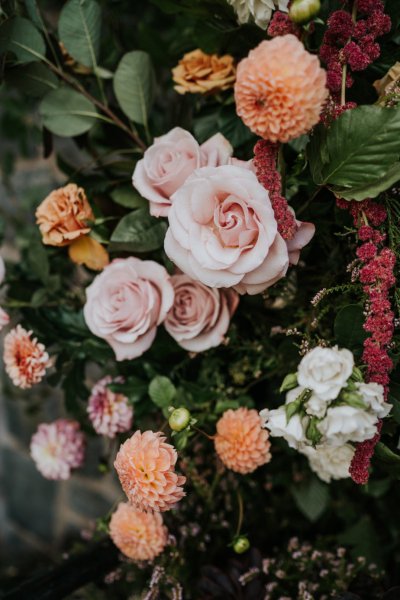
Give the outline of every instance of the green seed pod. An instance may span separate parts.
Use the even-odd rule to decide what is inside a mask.
[[[299,24],[307,23],[307,22],[316,17],[319,12],[321,7],[320,0],[294,0],[291,5],[289,12],[289,17],[292,22]]]
[[[180,408],[174,409],[170,416],[168,421],[170,428],[174,431],[179,432],[185,429],[189,424],[191,417],[190,412],[186,408],[182,407]]]
[[[233,549],[235,553],[240,554],[241,554],[247,551],[250,547],[250,543],[247,537],[243,536],[239,536],[235,541],[233,545]]]

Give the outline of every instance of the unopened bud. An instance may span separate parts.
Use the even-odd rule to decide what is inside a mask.
[[[186,408],[182,407],[181,408],[177,408],[173,410],[170,416],[168,421],[170,428],[174,431],[179,432],[185,429],[189,425],[191,417],[190,412]]]
[[[291,21],[295,23],[300,24],[306,23],[314,18],[319,12],[321,7],[320,0],[293,0],[289,12],[289,17]]]
[[[245,536],[239,536],[235,541],[233,545],[233,549],[235,553],[240,554],[241,554],[247,551],[250,547],[250,543],[247,537]]]

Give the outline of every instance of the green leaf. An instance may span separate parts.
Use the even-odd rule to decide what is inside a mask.
[[[297,486],[292,486],[291,491],[293,496],[299,509],[311,522],[316,522],[326,509],[328,505],[330,497],[329,494],[329,486],[323,483],[314,476],[310,480]]]
[[[114,79],[114,91],[117,99],[122,110],[132,121],[143,125],[147,125],[150,110],[154,99],[155,81],[155,76],[150,57],[146,52],[140,51],[132,51],[123,56],[117,68]]]
[[[5,21],[0,27],[0,54],[9,51],[13,53],[19,62],[24,63],[28,63],[34,61],[42,60],[45,56],[46,49],[44,40],[41,34],[29,20],[19,17]]]
[[[317,185],[334,185],[348,189],[364,187],[371,184],[376,185],[377,180],[386,176],[389,170],[400,157],[400,110],[392,108],[384,108],[376,106],[362,106],[353,110],[344,112],[331,126],[328,130],[321,125],[316,130],[308,147],[308,153],[312,175]]]
[[[131,185],[118,188],[112,191],[110,195],[112,199],[116,204],[129,208],[142,208],[148,206],[148,203]]]
[[[367,334],[363,328],[364,318],[362,306],[353,304],[346,306],[339,311],[334,322],[334,335],[339,346],[352,350],[361,346],[367,336]]]
[[[52,91],[45,96],[40,105],[39,110],[41,116],[45,127],[55,134],[64,137],[73,137],[87,132],[93,125],[98,115],[95,106],[87,99],[77,92],[66,87],[62,87]]]
[[[42,97],[51,90],[58,88],[58,79],[43,63],[35,62],[15,67],[7,70],[5,74],[5,80],[7,84],[15,88],[21,92],[34,97]]]
[[[60,16],[58,27],[59,37],[68,52],[73,58],[86,67],[96,68],[100,45],[101,23],[101,9],[95,0],[69,0],[62,9]]]
[[[228,140],[235,149],[254,137],[253,133],[246,127],[241,119],[237,116],[235,106],[233,105],[222,107],[219,113],[218,120],[218,129]]]
[[[149,386],[149,395],[154,404],[161,408],[168,408],[171,404],[176,395],[176,388],[168,377],[162,376],[156,376],[151,382]]]
[[[110,251],[146,252],[156,250],[162,246],[167,228],[166,222],[155,218],[150,215],[147,207],[145,208],[140,208],[130,213],[121,219],[111,237],[111,244]]]
[[[382,442],[378,442],[375,448],[375,458],[378,458],[382,462],[386,464],[395,466],[400,467],[400,455],[395,453],[390,449]]]
[[[400,180],[400,163],[398,161],[392,165],[384,176],[377,179],[376,181],[368,183],[359,187],[355,187],[348,190],[343,188],[331,187],[332,191],[338,196],[346,200],[352,200],[361,201],[367,198],[375,198],[381,193],[388,189],[398,181]]]
[[[322,435],[319,429],[318,428],[318,423],[321,421],[316,417],[314,416],[310,418],[306,431],[306,435],[307,439],[311,441],[314,447],[318,444],[322,437]]]
[[[298,386],[297,375],[297,373],[288,373],[290,374],[286,375],[281,385],[279,392],[281,393],[285,391],[288,391]]]

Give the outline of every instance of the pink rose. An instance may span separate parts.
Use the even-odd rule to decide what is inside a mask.
[[[174,293],[170,278],[165,268],[153,261],[145,261],[132,257],[124,259],[115,259],[96,277],[93,282],[86,290],[87,301],[84,307],[84,315],[86,323],[93,334],[106,340],[114,350],[118,361],[135,358],[141,355],[151,346],[156,334],[157,327],[164,319],[173,302]]]
[[[220,345],[229,327],[231,317],[238,306],[238,295],[231,289],[216,289],[210,288],[184,274],[180,274],[171,277],[175,293],[174,303],[165,320],[164,325],[169,334],[175,339],[182,348],[194,352],[201,352]]]
[[[288,249],[284,240],[277,232],[277,225],[268,194],[251,170],[231,165],[215,167],[205,167],[198,169],[172,197],[172,206],[168,214],[169,226],[165,240],[165,250],[170,259],[187,275],[211,287],[233,287],[240,293],[257,294],[270,286],[286,274],[289,263]]]
[[[296,219],[297,230],[294,237],[290,240],[286,241],[289,254],[289,260],[291,265],[297,265],[300,257],[300,252],[303,247],[308,244],[314,235],[315,231],[315,226],[311,223],[306,222],[302,222]]]
[[[139,192],[145,198],[150,202],[150,213],[157,217],[166,217],[171,204],[171,197],[184,183],[194,170],[202,166],[216,166],[228,163],[233,151],[232,147],[222,134],[215,135],[200,146],[193,136],[187,131],[179,127],[175,127],[167,134],[155,139],[153,145],[146,150],[143,158],[136,165],[133,175],[133,185]]]

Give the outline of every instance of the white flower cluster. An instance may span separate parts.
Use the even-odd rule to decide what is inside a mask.
[[[271,436],[283,437],[291,447],[296,449],[308,457],[311,468],[325,481],[346,477],[355,450],[349,442],[361,442],[372,438],[376,433],[378,420],[386,416],[391,409],[391,405],[384,401],[384,388],[378,383],[364,383],[359,369],[355,367],[353,354],[347,349],[316,347],[304,356],[299,365],[297,373],[288,375],[282,385],[282,391],[287,391],[285,405],[273,410],[264,409],[260,414]]]
[[[239,25],[241,24],[247,23],[252,16],[256,24],[263,29],[266,29],[270,21],[273,11],[277,9],[287,12],[288,10],[288,4],[289,0],[227,0],[229,4],[233,7],[237,15]]]

